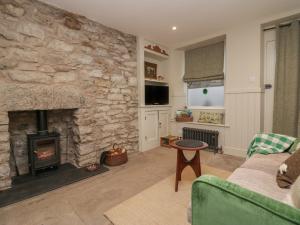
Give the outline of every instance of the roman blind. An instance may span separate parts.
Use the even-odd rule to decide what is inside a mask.
[[[223,70],[224,64],[224,41],[220,42],[201,47],[193,49],[187,50],[185,52],[185,73],[183,79],[186,82],[191,83],[189,82],[200,81],[220,80],[224,79],[224,74]]]

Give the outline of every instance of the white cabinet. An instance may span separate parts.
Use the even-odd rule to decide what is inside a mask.
[[[159,137],[161,137],[169,135],[169,111],[159,111],[158,115],[160,116],[158,118],[159,122]]]
[[[160,144],[160,137],[169,135],[169,110],[164,108],[162,109],[148,108],[150,109],[141,109],[140,116],[140,149],[141,151],[145,151],[159,146]]]
[[[147,111],[149,112],[145,112],[143,127],[144,133],[144,148],[147,149],[153,148],[153,146],[155,147],[159,141],[159,131],[158,126],[159,116],[157,111]]]

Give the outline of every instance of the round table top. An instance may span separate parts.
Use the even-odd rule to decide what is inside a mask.
[[[204,142],[195,140],[187,139],[183,139],[185,140],[180,140],[170,143],[170,145],[174,148],[182,150],[192,151],[196,151],[204,149],[208,147],[208,144]]]

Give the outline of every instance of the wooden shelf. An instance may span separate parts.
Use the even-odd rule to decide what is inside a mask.
[[[145,78],[145,82],[151,82],[163,84],[168,84],[166,81],[162,80],[149,79]]]
[[[170,57],[169,56],[162,54],[146,48],[144,48],[144,53],[146,58],[147,57],[153,58],[159,60],[166,60]]]

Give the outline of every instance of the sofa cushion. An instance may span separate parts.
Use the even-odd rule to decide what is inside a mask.
[[[298,150],[299,148],[300,150],[300,138],[297,138],[294,143],[289,150],[289,154],[290,152],[291,154]]]
[[[264,172],[264,171],[246,168],[238,168],[227,180],[231,182],[239,185],[252,191],[262,194],[279,201],[289,204],[289,202],[286,202],[286,196],[288,195],[289,191],[288,189],[282,189],[277,186],[275,176],[272,174]]]
[[[300,174],[300,150],[296,150],[288,159],[285,160],[279,168],[277,176],[277,183],[279,187],[284,188],[290,188],[290,187],[295,181]]]
[[[257,170],[262,171],[269,174],[274,176],[274,180],[277,173],[279,166],[291,155],[288,153],[280,153],[278,154],[268,154],[270,155],[256,154],[254,155],[245,162],[240,168],[245,168]]]

